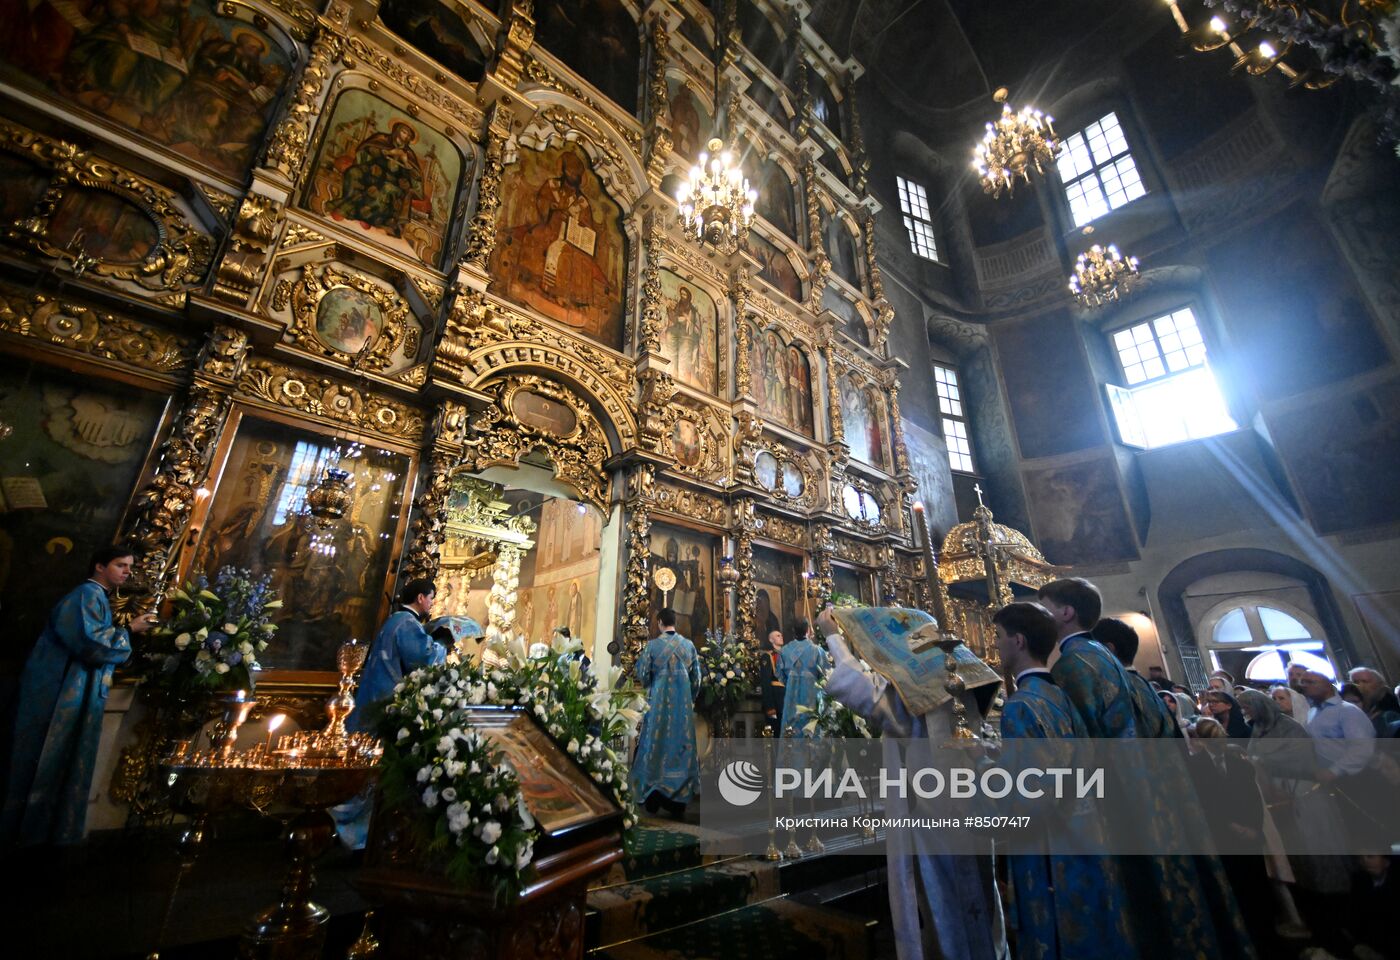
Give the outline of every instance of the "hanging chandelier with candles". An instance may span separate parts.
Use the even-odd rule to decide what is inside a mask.
[[[980,178],[984,191],[994,197],[1013,193],[1016,181],[1031,182],[1031,171],[1043,176],[1046,167],[1053,163],[1061,149],[1061,144],[1053,129],[1053,118],[1030,106],[1014,112],[1007,100],[1008,90],[1000,87],[994,94],[994,100],[1002,104],[1002,112],[995,122],[988,122],[982,142],[975,147],[973,166]]]
[[[725,147],[722,138],[716,137],[709,141],[708,150],[700,154],[699,163],[691,169],[688,178],[677,191],[678,216],[686,237],[694,242],[711,245],[722,252],[733,251],[746,236],[752,224],[757,194],[751,187],[733,153]]]
[[[1090,308],[1116,301],[1130,293],[1133,286],[1140,277],[1138,259],[1134,257],[1124,257],[1112,243],[1107,248],[1095,244],[1078,257],[1073,274],[1069,279],[1068,288],[1083,306]]]

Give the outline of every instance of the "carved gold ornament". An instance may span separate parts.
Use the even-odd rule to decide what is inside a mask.
[[[0,295],[0,331],[30,337],[77,353],[112,361],[147,373],[176,374],[189,368],[198,352],[198,341],[131,320],[95,310],[79,303],[17,292],[7,291]]]
[[[43,256],[67,263],[74,273],[133,282],[151,291],[180,291],[201,281],[209,266],[213,240],[196,228],[180,209],[174,193],[123,168],[80,150],[76,145],[47,137],[0,119],[0,149],[23,158],[50,176],[46,189],[24,217],[3,226],[3,237],[9,243],[27,247]],[[112,207],[102,208],[107,199],[132,210],[136,217],[121,224],[131,237],[123,251],[121,238],[114,233],[120,225],[110,222]],[[84,203],[96,222],[80,226]]]
[[[423,413],[413,407],[292,367],[260,358],[252,358],[238,380],[237,389],[241,395],[269,405],[297,410],[316,418],[326,418],[350,425],[357,432],[370,433],[391,439],[417,442],[422,438],[425,426]]]
[[[416,343],[418,330],[408,305],[400,296],[369,277],[326,265],[318,271],[308,263],[291,292],[292,325],[289,331],[299,346],[370,371],[381,371],[390,366],[410,335]]]
[[[471,417],[463,451],[463,467],[475,473],[496,465],[514,465],[532,451],[543,450],[550,460],[556,479],[573,489],[581,499],[606,512],[608,479],[601,466],[611,453],[603,428],[586,402],[571,390],[554,381],[538,375],[513,375],[481,389],[493,399],[485,409]]]

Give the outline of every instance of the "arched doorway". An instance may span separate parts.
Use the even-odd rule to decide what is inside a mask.
[[[1205,614],[1201,621],[1200,642],[1212,669],[1224,669],[1241,682],[1260,684],[1286,681],[1288,667],[1295,662],[1335,680],[1338,672],[1324,632],[1317,620],[1306,611],[1277,598],[1243,595],[1223,600]]]

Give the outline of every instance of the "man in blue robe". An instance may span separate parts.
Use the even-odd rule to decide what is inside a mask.
[[[347,720],[347,729],[356,732],[372,730],[373,706],[382,705],[392,697],[394,688],[407,675],[420,668],[439,664],[445,661],[447,649],[431,637],[422,624],[434,601],[435,589],[433,582],[426,579],[415,579],[406,584],[400,594],[400,607],[387,618],[373,641],[355,697],[356,707]]]
[[[1135,725],[1138,737],[1159,738],[1181,738],[1179,726],[1147,679],[1142,677],[1133,666],[1140,640],[1136,630],[1122,620],[1109,617],[1098,620],[1090,635],[1112,653],[1123,667],[1131,686]]]
[[[1041,841],[1042,850],[1016,853],[1007,858],[1011,894],[1007,912],[1009,925],[1016,933],[1017,957],[1041,960],[1119,960],[1133,955],[1134,949],[1126,919],[1126,894],[1116,859],[1108,856],[1052,854]],[[1003,742],[1027,739],[1082,740],[1089,735],[1068,696],[1056,686],[1046,662],[1058,639],[1053,618],[1040,604],[1019,602],[1004,606],[993,616],[997,646],[1005,671],[1014,678],[1016,690],[1005,702],[1001,720]],[[1071,831],[1091,848],[1102,845],[1102,823],[1092,810],[1069,811],[1057,829]]]
[[[439,664],[445,661],[447,649],[428,634],[423,623],[434,602],[435,588],[432,580],[416,579],[406,584],[400,592],[400,607],[386,619],[372,643],[361,679],[355,694],[356,705],[345,723],[350,732],[372,732],[381,707],[393,696],[394,689],[405,676],[420,668]],[[352,850],[361,850],[365,847],[372,810],[372,788],[359,796],[331,809],[343,845]]]
[[[642,799],[648,812],[655,814],[662,805],[678,819],[683,815],[685,806],[699,791],[699,769],[693,711],[695,691],[700,681],[699,658],[693,643],[676,632],[676,613],[667,607],[660,612],[661,633],[646,644],[634,665],[636,679],[647,689],[648,708],[643,718],[631,772],[634,796]]]
[[[830,669],[831,663],[828,653],[811,641],[809,626],[805,620],[799,620],[796,625],[792,641],[782,647],[777,666],[777,680],[785,686],[780,730],[782,735],[791,738],[803,738],[809,735],[803,730],[812,718],[810,712],[816,705],[818,679]]]
[[[129,548],[117,546],[100,549],[90,561],[90,579],[68,593],[55,607],[22,672],[12,757],[0,836],[5,845],[73,844],[82,840],[105,705],[115,667],[130,657],[129,633],[143,633],[156,622],[150,613],[134,618],[127,629],[114,625],[108,594],[123,585],[130,576],[135,554]]]
[[[1254,958],[1256,954],[1219,859],[1214,854],[1125,856],[1118,858],[1128,893],[1127,920],[1140,958],[1196,960],[1200,957]],[[1053,679],[1073,703],[1090,736],[1097,739],[1148,739],[1139,728],[1132,683],[1119,660],[1089,634],[1100,618],[1102,602],[1098,589],[1081,577],[1052,581],[1039,588],[1039,598],[1056,622],[1060,656],[1051,670]],[[1193,788],[1184,763],[1168,763],[1160,756],[1156,764],[1113,769],[1113,785],[1132,800],[1113,807],[1121,815],[1108,824],[1110,840],[1116,837],[1124,849],[1169,849],[1180,839],[1201,830],[1203,823],[1183,819],[1201,817],[1198,811],[1181,806],[1179,798],[1192,796]],[[1120,813],[1132,808],[1131,819]]]

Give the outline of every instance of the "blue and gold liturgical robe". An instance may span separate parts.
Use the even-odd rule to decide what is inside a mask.
[[[372,644],[361,681],[355,694],[356,707],[346,722],[347,729],[355,732],[368,731],[373,712],[367,708],[388,700],[392,696],[394,688],[406,675],[420,668],[439,664],[445,661],[446,649],[426,632],[417,615],[407,608],[402,608],[389,616],[381,627]]]
[[[812,718],[810,713],[797,711],[800,705],[812,710],[816,705],[818,680],[830,667],[830,659],[826,651],[808,639],[804,638],[783,645],[777,668],[778,680],[785,685],[783,707],[780,729],[783,736],[801,738],[807,736],[803,728]]]
[[[1118,857],[1129,900],[1125,912],[1138,957],[1165,960],[1197,960],[1201,957],[1254,958],[1255,952],[1218,856],[1199,855],[1139,855]],[[1111,837],[1132,838],[1123,848],[1168,850],[1176,839],[1204,828],[1199,812],[1179,800],[1194,794],[1185,763],[1166,763],[1158,756],[1153,764],[1111,770],[1111,786],[1124,793],[1129,802],[1114,805],[1108,828]],[[1063,639],[1059,658],[1052,669],[1053,679],[1072,702],[1091,737],[1106,739],[1151,739],[1152,729],[1139,729],[1131,678],[1111,652],[1084,633]]]
[[[677,803],[688,803],[699,792],[699,770],[693,710],[695,691],[700,681],[700,670],[697,652],[690,640],[670,630],[647,642],[635,664],[635,677],[646,688],[649,706],[643,718],[631,774],[634,797],[643,803],[653,791]]]
[[[107,696],[115,667],[131,655],[128,631],[114,624],[106,592],[96,581],[88,581],[71,591],[57,604],[23,670],[17,710],[14,747],[0,838],[23,845],[78,843],[83,838],[86,813]]]
[[[1030,850],[1008,856],[1010,887],[1008,921],[1016,936],[1017,957],[1026,960],[1121,960],[1135,953],[1125,913],[1126,897],[1116,859],[1110,856],[1058,855]],[[1056,686],[1049,671],[1035,671],[1018,677],[1018,689],[1005,703],[1001,720],[1003,741],[1032,738],[1066,740],[1087,738],[1087,730],[1065,693]],[[1092,811],[1066,811],[1062,828],[1073,831],[1092,847],[1103,845],[1101,819]]]

